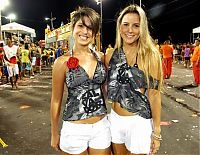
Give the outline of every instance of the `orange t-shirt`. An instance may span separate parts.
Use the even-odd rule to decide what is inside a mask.
[[[196,46],[198,47],[195,47],[191,60],[192,62],[197,61],[198,57],[200,57],[200,46]]]
[[[161,53],[163,54],[163,58],[168,58],[172,57],[173,53],[173,47],[169,45],[162,45],[161,48]]]

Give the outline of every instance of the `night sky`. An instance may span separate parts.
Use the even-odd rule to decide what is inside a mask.
[[[191,40],[192,29],[200,26],[200,0],[142,0],[142,8],[146,11],[149,21],[149,27],[153,38],[159,38],[160,42],[162,42],[168,38],[170,35],[174,43],[181,42],[187,42]],[[56,19],[54,22],[54,28],[58,28],[63,20],[65,25],[69,20],[69,13],[75,10],[79,6],[88,6],[94,9],[100,13],[100,6],[96,4],[95,0],[9,0],[11,4],[2,11],[2,15],[6,16],[10,13],[15,13],[17,17],[16,22],[20,23],[35,29],[36,30],[37,40],[44,39],[44,30],[47,24],[51,24],[43,19],[50,16],[51,11]],[[103,45],[106,46],[110,43],[114,45],[115,38],[115,34],[116,18],[121,9],[129,4],[134,2],[139,5],[139,0],[103,0]],[[3,18],[2,19],[2,24],[8,23],[9,21]]]

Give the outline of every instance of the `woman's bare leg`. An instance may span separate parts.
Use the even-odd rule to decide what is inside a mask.
[[[88,154],[91,155],[111,155],[111,150],[109,146],[108,148],[104,149],[97,149],[89,148],[88,150]]]

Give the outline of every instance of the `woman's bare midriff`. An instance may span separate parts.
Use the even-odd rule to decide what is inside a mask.
[[[74,121],[70,121],[71,123],[84,124],[92,124],[97,122],[104,118],[106,115],[104,114],[105,115],[96,116],[86,119]]]
[[[137,114],[130,112],[123,108],[122,108],[118,102],[114,102],[113,104],[112,102],[112,108],[118,115],[123,116],[133,116]]]
[[[113,102],[112,104],[112,108],[118,115],[123,116],[133,116],[137,114],[135,113],[133,113],[128,111],[120,106],[120,103],[116,102]],[[141,93],[143,93],[144,95],[145,89],[144,88],[140,88]]]

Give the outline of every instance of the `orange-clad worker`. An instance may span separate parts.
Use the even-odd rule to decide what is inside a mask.
[[[170,41],[168,40],[166,41],[165,41],[164,45],[161,46],[161,52],[163,56],[162,62],[163,70],[163,78],[165,79],[169,79],[171,75],[172,69],[172,62],[173,58],[172,60],[173,52],[173,48],[170,44]]]
[[[196,46],[193,53],[191,60],[191,61],[193,65],[192,64],[194,79],[194,85],[196,86],[200,85],[200,45],[199,47],[200,43],[200,39],[197,39],[195,45],[196,43]]]

